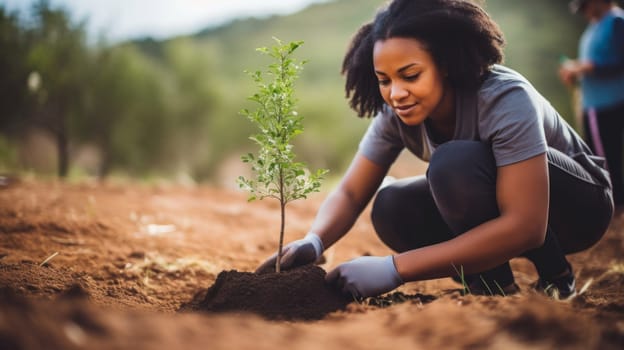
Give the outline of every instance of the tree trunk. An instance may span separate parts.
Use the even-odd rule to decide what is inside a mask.
[[[285,203],[281,202],[280,206],[281,210],[281,215],[280,236],[279,242],[278,255],[276,261],[276,271],[278,274],[281,270],[281,259],[283,244],[284,237],[285,223]]]
[[[64,127],[64,123],[61,124],[57,133],[57,140],[58,168],[58,176],[61,178],[66,178],[68,174],[69,166],[69,151],[67,134]]]
[[[279,175],[279,191],[280,195],[279,199],[280,203],[281,215],[280,234],[278,252],[277,256],[275,269],[277,274],[281,272],[281,258],[283,246],[284,233],[285,225],[285,209],[286,203],[284,189],[284,179],[283,170],[280,166]]]
[[[101,180],[105,179],[110,173],[112,165],[112,152],[110,142],[110,136],[106,135],[103,141],[99,142],[101,157],[97,176]]]

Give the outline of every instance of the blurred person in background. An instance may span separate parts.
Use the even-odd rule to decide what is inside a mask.
[[[518,289],[509,262],[514,257],[526,257],[534,264],[539,278],[533,286],[540,291],[563,298],[575,294],[575,275],[565,255],[587,249],[600,240],[609,225],[613,211],[611,187],[603,158],[594,156],[591,150],[542,95],[520,74],[502,65],[504,38],[498,26],[481,7],[468,0],[394,0],[356,33],[343,60],[347,96],[357,115],[374,117],[349,168],[337,187],[323,202],[307,235],[283,248],[282,269],[288,269],[317,261],[324,251],[344,236],[372,199],[372,223],[381,241],[397,253],[386,256],[363,256],[341,264],[327,274],[326,281],[357,298],[375,296],[392,290],[406,282],[448,277],[463,281],[471,294],[514,294]],[[427,174],[383,183],[388,170],[404,148],[428,163]],[[259,272],[273,267],[277,258],[273,254],[259,268]]]
[[[594,152],[606,158],[612,181],[614,201],[617,209],[622,210],[624,203],[623,149],[624,129],[624,11],[611,0],[575,0],[570,3],[571,12],[582,14],[589,23],[580,40],[578,60],[565,60],[560,69],[560,77],[565,84],[571,86],[580,81],[583,116],[583,128],[585,139]]]

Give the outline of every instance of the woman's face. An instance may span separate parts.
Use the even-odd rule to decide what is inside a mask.
[[[601,19],[607,11],[609,11],[611,7],[610,3],[600,0],[588,0],[581,6],[580,11],[587,20],[591,22],[597,21]]]
[[[416,39],[402,38],[389,38],[389,39],[377,41],[374,46],[373,57],[375,72],[378,78],[381,95],[387,104],[391,106],[400,119],[407,125],[417,125],[423,122],[428,117],[442,121],[453,117],[453,100],[448,90],[446,80],[430,54],[422,43]]]

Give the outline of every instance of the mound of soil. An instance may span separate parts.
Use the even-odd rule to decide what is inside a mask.
[[[317,266],[310,265],[277,273],[266,273],[260,274],[245,272],[239,272],[235,270],[221,272],[212,286],[205,293],[199,292],[193,300],[182,307],[180,311],[231,312],[249,312],[258,314],[268,319],[279,320],[318,320],[330,313],[339,310],[344,310],[346,306],[351,300],[325,283],[325,271]]]

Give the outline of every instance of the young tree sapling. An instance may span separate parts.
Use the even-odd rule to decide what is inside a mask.
[[[240,176],[238,179],[239,187],[250,192],[249,201],[267,198],[274,198],[280,202],[281,220],[279,242],[275,269],[279,274],[280,270],[285,224],[285,211],[287,203],[299,199],[305,199],[308,194],[319,191],[323,176],[327,173],[327,169],[320,169],[315,172],[309,171],[304,163],[295,161],[295,155],[291,141],[297,135],[303,132],[302,117],[295,111],[294,84],[305,62],[292,59],[293,52],[304,42],[298,41],[285,44],[277,38],[273,38],[276,42],[275,46],[258,48],[259,52],[270,57],[273,61],[265,72],[257,71],[250,74],[256,84],[258,91],[248,98],[258,104],[254,112],[244,109],[240,112],[250,119],[258,128],[260,132],[250,137],[259,147],[257,155],[249,153],[241,157],[243,162],[250,164],[256,178],[250,179]]]

